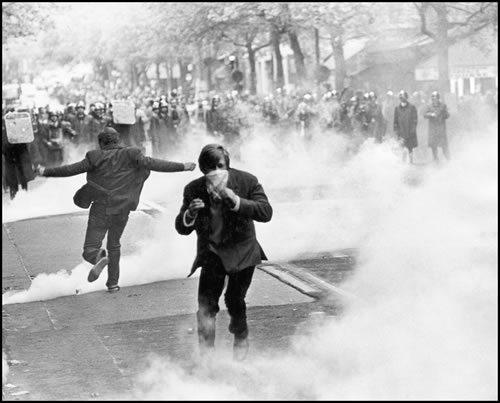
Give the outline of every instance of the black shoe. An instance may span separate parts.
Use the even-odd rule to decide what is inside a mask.
[[[108,263],[109,259],[106,255],[106,250],[104,249],[100,249],[97,255],[96,262],[97,263],[93,266],[88,275],[88,282],[93,282],[98,279],[104,268]]]
[[[247,356],[249,348],[249,344],[248,337],[243,338],[239,338],[235,336],[233,347],[233,359],[236,361],[244,361]]]
[[[118,292],[120,289],[121,288],[117,285],[112,286],[108,287],[108,292],[114,293],[112,292]]]

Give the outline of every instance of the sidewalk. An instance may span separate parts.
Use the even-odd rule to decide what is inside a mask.
[[[197,355],[196,306],[197,278],[185,278],[127,287],[114,294],[100,291],[37,302],[3,305],[3,349],[9,364],[7,382],[3,386],[3,400],[87,400],[92,399],[115,400],[122,396],[131,396],[136,376],[147,363],[150,353],[177,362],[184,368],[194,364]],[[53,272],[57,270],[53,263],[56,258],[59,267],[72,267],[80,261],[81,239],[77,236],[68,241],[67,232],[78,234],[87,217],[76,214],[4,224],[2,230],[3,258],[3,291],[29,289],[31,278],[42,272]],[[271,263],[275,270],[273,275],[268,274],[270,265],[257,271],[247,297],[250,347],[249,358],[271,349],[286,349],[292,336],[309,317],[310,312],[322,311],[324,307],[320,299],[324,293],[311,282],[305,282],[292,275],[284,282],[278,279],[279,265]],[[228,331],[229,318],[221,297],[221,311],[217,317],[216,351],[229,354],[232,349],[232,336]],[[129,226],[139,228],[145,214],[132,214]],[[134,246],[124,241],[124,252]],[[46,237],[42,243],[33,242],[41,236]],[[329,307],[333,315],[339,306]],[[47,233],[60,235],[47,237]]]

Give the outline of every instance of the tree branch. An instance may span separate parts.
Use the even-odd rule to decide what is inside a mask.
[[[426,13],[429,3],[422,2],[420,6],[418,2],[413,2],[414,6],[415,6],[420,17],[421,27],[420,25],[421,31],[421,33],[428,36],[434,40],[436,40],[436,35],[433,33],[427,28]]]
[[[467,12],[471,14],[463,21],[461,21],[449,22],[449,27],[460,26],[465,26],[469,25],[472,20],[477,16],[483,14],[484,14],[484,12],[491,3],[488,3],[486,7],[484,9],[482,3],[480,9],[472,13],[469,11],[462,10],[465,12]]]
[[[258,46],[255,49],[254,47],[254,51],[257,51],[261,49],[271,45],[272,42],[270,41],[262,45]]]
[[[451,38],[451,39],[455,41],[459,40],[464,39],[481,30],[486,27],[490,24],[489,21],[486,21],[476,26],[472,29],[457,35]]]

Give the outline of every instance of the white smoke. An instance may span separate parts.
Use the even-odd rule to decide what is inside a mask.
[[[289,260],[306,252],[326,251],[359,245],[363,238],[375,228],[378,221],[384,219],[384,214],[389,214],[395,202],[408,187],[404,180],[408,167],[404,167],[393,143],[378,144],[368,141],[356,156],[347,161],[345,156],[346,142],[342,137],[334,135],[328,137],[318,134],[314,142],[307,144],[296,136],[279,134],[270,130],[268,137],[262,138],[261,132],[244,133],[241,144],[229,146],[232,157],[231,165],[237,168],[247,170],[257,176],[264,187],[274,208],[274,217],[270,223],[256,224],[258,238],[270,260]],[[122,248],[120,267],[120,286],[128,286],[185,277],[188,273],[196,251],[196,236],[182,237],[175,231],[174,222],[182,201],[183,186],[202,174],[198,171],[183,173],[152,173],[145,184],[139,209],[157,205],[163,213],[148,221],[153,236],[146,239],[134,239],[136,249],[132,255]],[[72,203],[73,193],[85,182],[85,174],[68,178],[40,178],[38,186],[14,199],[5,209],[4,223],[17,219],[62,213],[83,212]],[[106,275],[91,284],[87,283],[85,273],[92,267],[83,261],[78,266],[54,273],[37,275],[29,290],[3,293],[3,304],[45,300],[67,295],[81,294],[105,289]],[[197,161],[199,152],[204,144],[223,141],[198,132],[187,138],[182,148],[172,152],[168,158],[175,161]]]
[[[254,173],[263,185],[275,210],[271,223],[257,224],[258,239],[271,260],[290,260],[302,253],[357,246],[361,254],[355,276],[344,286],[364,302],[349,306],[344,317],[331,319],[309,336],[297,336],[292,348],[286,353],[253,354],[243,367],[224,357],[190,372],[164,359],[151,359],[148,369],[137,380],[135,396],[141,399],[283,399],[492,399],[498,396],[497,369],[497,236],[497,136],[491,131],[470,138],[452,148],[452,161],[439,167],[412,167],[402,163],[400,152],[393,143],[375,144],[368,140],[352,158],[345,158],[346,143],[340,136],[319,136],[307,146],[293,136],[283,137],[269,130],[245,134],[239,151],[231,145],[232,166]],[[144,187],[143,200],[161,204],[166,210],[155,223],[154,236],[134,255],[122,255],[122,286],[185,276],[195,253],[195,236],[182,237],[173,230],[173,220],[180,206],[183,186],[196,174],[153,174]],[[82,293],[105,287],[103,278],[92,284],[85,283],[86,270],[80,264],[69,274],[38,275],[29,291],[35,294],[39,284],[48,280],[66,296],[79,286]],[[181,161],[196,161],[201,147],[215,139],[200,135],[194,137],[170,159]],[[24,298],[16,294],[8,296],[18,302]],[[149,268],[136,275],[139,266]]]
[[[420,186],[409,188],[400,185],[399,177],[380,160],[360,172],[360,195],[379,198],[365,200],[376,212],[371,229],[361,230],[365,238],[360,246],[360,264],[346,288],[361,298],[361,302],[351,304],[343,316],[330,319],[308,336],[296,336],[294,346],[286,353],[264,355],[256,352],[243,366],[218,358],[211,366],[200,365],[195,371],[185,370],[168,361],[157,359],[151,360],[149,369],[138,377],[135,396],[142,400],[155,399],[196,399],[200,389],[207,400],[296,400],[491,400],[498,399],[498,334],[497,177],[498,159],[496,134],[489,132],[454,150],[451,162],[429,172]],[[309,221],[300,216],[304,236],[314,232]],[[375,180],[364,182],[365,174]]]

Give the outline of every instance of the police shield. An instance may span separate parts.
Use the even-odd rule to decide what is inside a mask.
[[[25,143],[31,143],[34,139],[33,127],[32,124],[30,114],[26,112],[11,112],[5,115],[5,121],[7,138],[8,142],[12,144]]]
[[[122,124],[131,125],[136,122],[135,110],[135,106],[132,101],[120,100],[112,100],[113,116],[113,122],[117,124]]]

